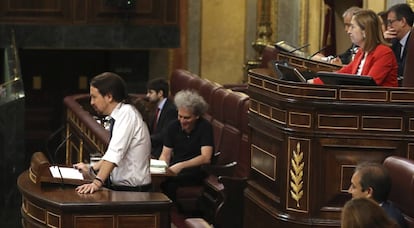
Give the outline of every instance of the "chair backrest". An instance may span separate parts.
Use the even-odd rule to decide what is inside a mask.
[[[181,90],[190,88],[189,85],[191,82],[194,76],[188,71],[180,69],[177,69],[172,73],[170,83],[170,87],[171,95],[174,96],[177,92]]]
[[[200,94],[205,100],[209,105],[209,108],[207,112],[210,116],[211,114],[211,106],[213,98],[214,91],[220,88],[222,88],[219,84],[212,82],[206,79],[204,79],[205,83],[203,83],[199,89],[199,92]]]
[[[409,226],[410,227],[414,227],[414,165],[414,161],[404,158],[395,156],[391,156],[386,158],[383,164],[388,170],[390,174],[392,181],[392,188],[389,196],[389,200],[393,202],[402,212]]]

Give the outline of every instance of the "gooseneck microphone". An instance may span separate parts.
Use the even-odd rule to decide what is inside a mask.
[[[325,46],[323,47],[316,52],[309,56],[309,60],[310,59],[319,53],[325,50],[328,46]]]
[[[66,137],[65,138],[65,139],[60,142],[60,143],[56,148],[54,152],[54,156],[53,158],[55,161],[57,154],[57,153],[70,138],[72,137],[73,133],[71,133]]]
[[[50,153],[49,155],[52,162],[52,166],[56,166],[56,167],[58,170],[60,178],[61,184],[63,187],[64,183],[64,179],[59,166],[58,164],[57,166],[55,162],[58,151],[63,147],[68,140],[72,137],[73,133],[71,133],[61,141],[56,148],[52,157]]]
[[[308,43],[304,45],[296,48],[288,52],[288,53],[292,53],[296,51],[300,50],[309,46],[310,46],[310,43]]]

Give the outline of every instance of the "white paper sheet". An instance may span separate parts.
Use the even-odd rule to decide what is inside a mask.
[[[83,180],[84,179],[82,173],[78,170],[74,168],[64,167],[53,166],[49,167],[51,173],[54,178],[58,178],[71,179]],[[59,171],[60,169],[60,173]],[[61,172],[61,176],[60,174]]]

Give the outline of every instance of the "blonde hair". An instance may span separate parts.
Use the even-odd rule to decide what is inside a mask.
[[[380,207],[378,203],[368,198],[363,197],[361,198],[354,198],[347,202],[343,208],[341,216],[341,228],[365,228],[369,227],[382,228],[396,228],[398,227],[397,223],[390,219],[383,208]]]
[[[371,51],[375,49],[379,44],[383,44],[387,45],[387,44],[383,36],[381,25],[381,23],[378,16],[374,11],[370,10],[361,10],[357,12],[356,12],[353,17],[354,20],[358,25],[365,33],[365,40],[364,51],[370,52]]]

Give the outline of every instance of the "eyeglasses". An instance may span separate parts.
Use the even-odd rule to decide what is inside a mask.
[[[396,21],[399,21],[399,19],[395,19],[393,20],[387,20],[386,23],[387,25],[391,25],[392,24]]]

